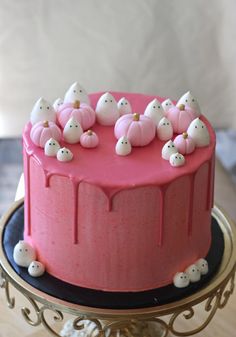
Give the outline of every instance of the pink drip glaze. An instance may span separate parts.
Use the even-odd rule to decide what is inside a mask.
[[[188,235],[191,236],[192,232],[192,221],[193,213],[194,195],[194,186],[196,173],[191,173],[193,174],[189,175],[190,183],[190,190],[189,205],[188,222]]]

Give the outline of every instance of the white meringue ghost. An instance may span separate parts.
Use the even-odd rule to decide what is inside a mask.
[[[55,140],[56,139],[50,138],[46,143],[44,147],[44,152],[46,156],[57,156],[57,153],[60,148],[60,144]]]
[[[190,265],[185,271],[185,273],[189,276],[190,282],[194,283],[199,281],[201,277],[201,273],[198,267],[194,264]]]
[[[170,140],[173,136],[173,128],[171,122],[165,117],[163,117],[158,124],[157,129],[157,135],[160,140],[165,141]]]
[[[43,98],[39,98],[35,104],[31,112],[31,118],[30,118],[32,125],[37,123],[37,122],[46,120],[49,121],[55,122],[56,120],[56,113],[54,109],[50,103]]]
[[[207,274],[209,270],[208,263],[205,259],[201,258],[199,259],[195,262],[195,264],[199,269],[201,273],[201,275],[205,275]]]
[[[57,111],[58,111],[58,110],[63,103],[63,100],[60,98],[58,98],[54,101],[53,106],[54,110]]]
[[[45,267],[41,262],[37,261],[32,261],[29,266],[28,268],[28,272],[30,276],[35,277],[39,277],[43,275],[45,271]]]
[[[176,105],[179,106],[181,104],[187,105],[187,106],[191,107],[194,111],[196,115],[196,117],[199,117],[201,115],[201,111],[198,103],[196,99],[191,93],[192,92],[188,91],[180,98]]]
[[[175,287],[179,288],[183,288],[187,287],[190,283],[190,281],[189,277],[186,273],[182,272],[177,272],[179,273],[176,273],[173,279],[173,284],[174,282]]]
[[[63,135],[65,142],[72,144],[78,143],[80,140],[81,135],[83,134],[83,130],[79,122],[72,116],[68,121],[65,126],[63,131]]]
[[[74,82],[67,91],[64,98],[64,103],[73,103],[78,100],[79,101],[88,104],[90,104],[90,100],[88,95],[84,88],[77,82]]]
[[[164,111],[160,102],[155,98],[148,104],[143,114],[152,119],[155,124],[158,125],[158,124],[163,117],[164,115]]]
[[[196,147],[204,147],[209,145],[210,143],[210,136],[207,128],[204,122],[198,118],[195,118],[190,124],[187,130],[187,134],[194,140]]]
[[[131,153],[132,149],[132,148],[131,144],[129,140],[126,136],[123,136],[117,141],[115,149],[116,150],[116,154],[121,156],[125,156]]]
[[[161,105],[162,105],[162,107],[165,113],[168,112],[169,109],[175,106],[173,102],[168,98],[169,99],[164,100]]]
[[[185,163],[185,157],[181,154],[177,152],[177,153],[172,154],[169,159],[170,164],[172,165],[170,166],[176,167],[180,167],[184,165]]]
[[[117,105],[120,117],[121,116],[125,114],[129,114],[132,113],[132,109],[130,104],[128,100],[124,97],[123,97],[118,101]]]
[[[172,140],[169,140],[169,141],[165,143],[162,149],[162,158],[166,160],[169,160],[171,155],[178,152],[178,151],[174,144]]]
[[[15,262],[18,266],[24,267],[28,267],[32,261],[34,261],[36,258],[36,252],[35,250],[30,244],[23,240],[21,240],[15,245],[13,253],[13,258]]]
[[[57,160],[58,160],[62,162],[67,162],[72,160],[73,158],[73,153],[68,149],[64,147],[62,148],[60,148],[57,153]]]
[[[114,125],[120,116],[119,113],[116,100],[115,99],[109,92],[104,93],[99,99],[97,103],[96,110],[96,115],[97,121],[99,124],[107,126]]]

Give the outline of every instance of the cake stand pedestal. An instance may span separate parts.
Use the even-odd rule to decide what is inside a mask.
[[[9,308],[14,308],[15,304],[15,299],[11,296],[10,287],[12,286],[18,290],[29,302],[29,306],[21,308],[21,312],[26,322],[32,326],[36,326],[43,325],[48,332],[53,336],[75,337],[79,336],[84,337],[165,337],[170,333],[175,336],[191,336],[203,330],[210,322],[218,309],[222,309],[227,304],[228,300],[234,289],[234,282],[236,267],[236,256],[235,237],[236,237],[234,225],[218,207],[213,208],[212,216],[216,218],[224,235],[225,250],[221,264],[217,273],[212,279],[210,283],[195,293],[178,301],[164,305],[140,309],[104,309],[78,305],[58,299],[47,294],[31,286],[16,273],[8,261],[5,255],[2,243],[2,237],[5,224],[18,206],[20,202],[16,202],[9,211],[3,218],[1,222],[0,269],[0,285],[5,293],[7,303]],[[192,328],[187,331],[180,330],[178,326],[181,321],[194,319],[195,313],[195,308],[201,303],[205,312],[205,319],[196,327]],[[70,314],[73,318],[65,323],[63,330],[59,333],[65,314]],[[50,312],[53,317],[53,323],[49,323],[48,316]]]

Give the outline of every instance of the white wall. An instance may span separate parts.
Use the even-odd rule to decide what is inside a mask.
[[[41,96],[51,100],[63,95],[69,85],[77,80],[90,92],[105,90],[122,90],[155,94],[176,98],[189,89],[197,96],[204,112],[216,126],[236,126],[235,108],[236,88],[236,0],[161,0],[83,0],[0,0],[0,136],[19,135],[36,99]]]

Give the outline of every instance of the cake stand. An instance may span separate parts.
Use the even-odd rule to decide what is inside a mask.
[[[215,206],[212,212],[212,216],[216,219],[223,233],[225,246],[224,253],[221,264],[218,271],[208,284],[193,294],[180,300],[164,305],[140,309],[105,309],[79,305],[68,302],[49,295],[33,287],[21,278],[14,270],[8,261],[5,255],[2,242],[4,227],[10,217],[23,201],[19,199],[10,209],[1,220],[1,225],[0,232],[1,238],[0,253],[1,271],[0,284],[5,292],[6,300],[9,308],[14,308],[15,304],[15,299],[11,296],[10,289],[10,285],[14,287],[18,291],[28,300],[29,306],[21,308],[21,312],[26,322],[32,326],[36,326],[43,325],[48,332],[53,336],[116,337],[166,337],[170,331],[171,335],[180,336],[188,336],[193,335],[203,330],[210,322],[218,309],[222,309],[227,304],[228,300],[234,289],[234,282],[236,266],[236,256],[235,239],[236,235],[234,224],[230,221],[219,207]],[[180,330],[178,326],[181,321],[194,319],[195,313],[195,309],[201,302],[205,315],[204,321],[198,326],[186,331]],[[67,322],[61,334],[58,331],[58,322],[63,323],[65,313],[70,315],[74,318]],[[49,312],[53,316],[54,324],[49,323],[48,316]],[[67,332],[71,329],[74,332]]]

